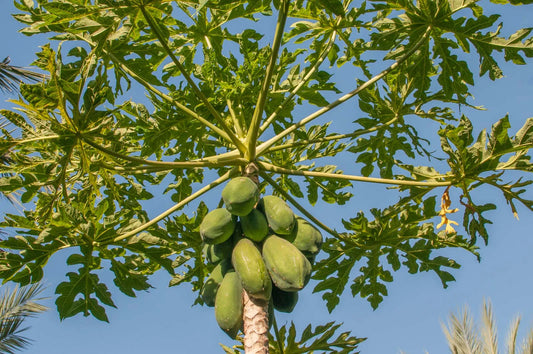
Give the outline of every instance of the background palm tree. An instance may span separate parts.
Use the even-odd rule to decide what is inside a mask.
[[[42,292],[43,288],[40,283],[19,288],[17,287],[12,290],[5,289],[0,299],[0,353],[6,353],[11,354],[27,347],[31,343],[30,339],[21,335],[29,327],[22,327],[23,322],[27,317],[32,317],[38,313],[45,312],[48,308],[36,302],[43,299],[36,297]]]
[[[6,56],[0,64],[0,90],[4,92],[7,91],[11,92],[18,89],[18,84],[22,81],[38,81],[44,79],[46,76],[18,66],[10,65],[10,58]]]
[[[449,347],[453,354],[495,354],[499,353],[498,346],[497,329],[494,318],[490,301],[484,301],[482,312],[482,319],[480,329],[475,323],[467,307],[459,315],[451,314],[447,326],[442,323],[442,327],[448,341]],[[511,354],[533,354],[533,329],[530,330],[527,336],[522,342],[519,348],[517,345],[517,333],[520,322],[520,318],[518,315],[511,323],[508,333],[506,343],[506,350],[502,353]]]
[[[46,75],[40,74],[24,68],[10,64],[10,58],[6,56],[0,64],[0,91],[5,92],[12,92],[18,89],[18,84],[23,81],[38,81],[46,78]],[[6,165],[10,163],[9,152],[0,152],[0,165]],[[0,130],[5,129],[8,123],[5,119],[0,118]],[[0,193],[13,203],[14,199],[2,193]]]

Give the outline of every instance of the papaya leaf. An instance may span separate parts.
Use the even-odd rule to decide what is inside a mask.
[[[516,170],[530,172],[532,168],[531,156],[526,155],[533,144],[529,133],[531,127],[531,119],[528,119],[514,137],[509,135],[510,124],[507,116],[501,119],[493,125],[489,135],[483,130],[474,142],[471,123],[467,117],[463,116],[457,127],[449,126],[441,131],[441,143],[443,151],[449,156],[448,163],[453,171],[463,171],[463,192],[466,197],[475,189],[485,184],[499,189],[507,201],[515,216],[517,212],[515,200],[533,211],[533,201],[523,196],[526,190],[523,188],[533,183],[529,180],[522,181],[521,177],[511,182],[504,181],[505,171]],[[487,241],[486,231],[482,225],[488,222],[480,216],[478,220],[480,229],[474,223],[466,229],[473,230],[479,229],[481,231],[480,235]],[[467,205],[475,210],[475,205],[469,201]],[[468,213],[469,218],[477,213]],[[493,209],[494,205],[486,206]],[[465,227],[470,224],[465,222]],[[471,237],[476,238],[471,232]]]
[[[116,307],[111,299],[111,295],[104,283],[99,282],[98,276],[90,271],[87,267],[82,267],[78,269],[78,273],[71,272],[67,273],[69,281],[63,282],[58,285],[55,293],[59,295],[56,300],[57,308],[61,319],[71,317],[81,312],[85,316],[91,314],[96,318],[102,321],[109,322],[104,308],[100,303],[113,307]],[[93,293],[95,297],[91,296]]]
[[[176,246],[178,251],[176,257],[172,263],[172,266],[175,270],[175,274],[168,285],[173,286],[188,282],[192,284],[193,290],[198,291],[202,288],[205,280],[209,273],[208,267],[204,262],[204,257],[202,252],[203,244],[199,232],[199,225],[208,211],[207,206],[201,202],[194,217],[189,217],[184,214],[178,216],[171,220],[167,220],[166,225],[166,231],[177,244]],[[194,303],[201,303],[201,299],[199,295]]]
[[[377,308],[387,294],[386,283],[393,281],[392,271],[398,271],[404,266],[409,273],[415,274],[419,272],[432,271],[439,277],[444,287],[447,287],[447,283],[455,279],[447,269],[456,269],[460,267],[456,261],[441,255],[435,255],[436,251],[443,248],[462,248],[476,255],[476,247],[457,234],[448,235],[444,231],[437,233],[432,222],[426,222],[437,216],[435,196],[431,196],[421,201],[414,193],[412,197],[406,197],[396,204],[383,210],[371,209],[374,220],[370,220],[361,212],[354,218],[342,221],[349,233],[341,234],[341,239],[337,240],[327,239],[322,249],[328,255],[316,264],[313,276],[318,282],[313,291],[324,292],[323,297],[330,312],[337,306],[346,286],[351,281],[352,296],[360,296],[367,299],[373,308]],[[424,206],[419,208],[420,202]]]
[[[363,342],[366,338],[356,338],[349,332],[336,333],[342,324],[337,324],[334,322],[330,322],[324,325],[319,325],[314,328],[310,325],[305,328],[301,334],[299,339],[296,338],[296,325],[292,322],[288,329],[286,324],[280,328],[275,337],[271,334],[269,344],[271,353],[310,353],[315,351],[319,351],[335,353],[359,353],[356,350],[359,343]],[[279,343],[283,343],[283,348],[279,348]]]
[[[293,353],[312,353],[317,351],[325,353],[360,353],[356,351],[358,344],[367,339],[354,337],[349,331],[340,333],[338,331],[342,325],[332,322],[322,325],[318,325],[314,328],[309,324],[300,335],[300,339],[297,339],[297,330],[293,321],[290,326],[285,325],[280,328],[274,322],[273,329],[268,333],[269,339],[269,351],[274,354]],[[240,344],[235,345],[231,348],[221,344],[224,351],[229,354],[235,354],[244,353],[243,340],[242,335],[236,338]]]
[[[147,290],[152,287],[148,282],[148,275],[152,274],[157,268],[149,263],[145,262],[145,258],[137,254],[127,255],[124,249],[118,248],[112,248],[108,250],[100,250],[100,256],[104,259],[109,259],[111,263],[110,269],[115,275],[114,284],[125,294],[131,297],[135,297],[135,291]]]

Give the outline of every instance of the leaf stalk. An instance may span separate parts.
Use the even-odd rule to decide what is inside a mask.
[[[390,179],[373,177],[367,177],[361,176],[332,173],[289,169],[277,166],[261,161],[257,161],[257,163],[260,167],[260,169],[281,174],[323,178],[330,179],[345,180],[374,183],[396,185],[427,187],[435,187],[452,185],[452,181],[437,181],[431,182],[407,180]],[[450,176],[443,176],[440,178],[445,178]]]
[[[119,153],[100,145],[82,135],[80,135],[83,141],[94,148],[108,155],[128,161],[137,163],[141,165],[147,165],[170,169],[181,168],[208,167],[223,167],[231,165],[240,166],[244,165],[248,162],[245,159],[237,157],[218,160],[219,156],[214,156],[214,159],[203,159],[187,161],[157,161],[144,159]]]
[[[282,195],[304,215],[316,225],[336,238],[341,238],[341,236],[334,230],[330,228],[315,217],[310,213],[299,203],[295,199],[264,172],[260,171],[261,177],[267,181],[275,189]]]
[[[257,147],[257,156],[261,155],[269,148],[277,142],[289,134],[343,103],[356,95],[384,77],[396,68],[418,50],[426,41],[431,31],[431,26],[428,26],[427,30],[417,42],[395,62],[381,72],[365,82],[355,89],[326,106],[318,110],[299,121]]]
[[[154,218],[140,226],[113,239],[110,243],[115,243],[121,241],[137,234],[145,230],[149,227],[157,223],[171,214],[202,195],[213,188],[223,183],[237,173],[237,169],[234,168],[229,171],[209,184],[203,187],[196,192],[192,194],[186,198],[182,200],[172,207],[168,209]]]
[[[273,113],[266,119],[259,129],[259,135],[261,135],[275,120],[280,111],[288,104],[303,86],[307,82],[309,81],[312,76],[318,69],[325,59],[329,53],[334,43],[336,35],[336,32],[334,32],[328,42],[325,49],[315,63],[309,70],[302,80],[291,90],[289,94]]]
[[[244,145],[227,125],[220,114],[211,104],[208,99],[192,79],[176,56],[170,48],[167,41],[162,34],[154,20],[143,5],[141,5],[140,9],[144,17],[152,30],[158,39],[161,45],[193,90],[197,96],[204,104],[209,111],[221,126],[223,130],[230,139],[234,145],[238,148],[241,153],[244,153],[246,149]]]
[[[352,138],[373,132],[387,127],[397,121],[399,117],[395,117],[387,122],[378,126],[375,126],[371,128],[362,130],[358,130],[351,133],[345,134],[338,134],[310,140],[299,140],[276,146],[274,146],[266,150],[265,153],[288,149],[299,146],[309,146],[315,144],[324,142],[340,140],[345,139]]]
[[[269,63],[267,67],[263,83],[257,101],[252,118],[250,128],[246,139],[247,149],[247,155],[245,155],[251,162],[256,158],[256,146],[259,133],[261,119],[268,94],[278,55],[282,40],[284,29],[288,15],[290,0],[283,0],[280,9],[276,26],[271,54]]]

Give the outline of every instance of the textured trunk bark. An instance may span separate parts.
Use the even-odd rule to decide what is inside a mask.
[[[268,316],[268,302],[263,300],[255,299],[249,296],[247,292],[243,289],[243,328],[244,338],[243,342],[245,351],[245,354],[269,354],[269,344],[268,333],[269,329]],[[256,164],[252,162],[246,166],[243,172],[243,175],[249,178],[257,184],[259,184],[258,172],[258,168]]]
[[[244,305],[243,316],[243,326],[244,338],[243,342],[245,351],[245,354],[268,354],[269,350],[268,329],[269,331],[268,316],[268,303],[267,301],[255,299],[250,297],[247,292],[243,290],[243,301]]]

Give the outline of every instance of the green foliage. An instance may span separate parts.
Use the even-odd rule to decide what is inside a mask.
[[[522,188],[528,185],[532,182],[519,180],[513,183],[503,183],[501,178],[504,172],[510,170],[531,172],[533,167],[526,150],[533,146],[532,132],[533,126],[533,119],[528,119],[520,130],[513,137],[509,136],[510,123],[507,116],[501,119],[493,125],[490,135],[484,130],[478,134],[478,138],[474,142],[471,122],[463,116],[460,123],[457,127],[449,127],[441,132],[443,151],[449,155],[448,162],[452,170],[460,174],[465,184],[464,193],[482,184],[489,185],[500,189],[515,214],[516,211],[515,201],[519,201],[529,209],[533,211],[533,201],[520,196],[526,191]]]
[[[330,312],[337,306],[340,297],[349,281],[353,296],[358,295],[367,299],[373,308],[377,307],[387,293],[386,283],[393,281],[392,271],[397,271],[403,266],[412,274],[424,271],[433,271],[439,276],[444,287],[455,278],[446,270],[460,267],[454,260],[440,255],[435,256],[439,249],[447,247],[460,247],[476,254],[476,247],[457,234],[448,235],[444,231],[437,233],[433,223],[427,222],[439,214],[435,209],[436,202],[434,197],[413,201],[406,198],[395,205],[383,210],[372,209],[371,213],[374,219],[370,220],[361,212],[354,218],[343,222],[349,233],[341,234],[340,240],[328,239],[322,248],[329,256],[316,264],[317,270],[313,277],[319,281],[314,292],[325,291],[323,296]],[[351,280],[350,276],[357,265],[358,275]]]
[[[349,284],[352,295],[366,298],[374,309],[382,302],[395,271],[434,272],[446,287],[458,265],[445,250],[458,247],[479,257],[479,236],[487,243],[494,204],[478,202],[478,194],[491,187],[502,193],[515,215],[518,203],[533,211],[533,201],[529,199],[533,119],[528,119],[519,130],[511,130],[511,117],[503,117],[488,132],[455,108],[473,109],[471,89],[480,75],[495,80],[503,76],[503,62],[525,65],[533,55],[533,37],[529,27],[504,36],[505,18],[487,14],[481,2],[448,0],[344,1],[301,0],[207,1],[108,0],[80,1],[17,0],[15,18],[25,25],[21,32],[27,35],[44,34],[51,39],[36,55],[35,65],[48,75],[44,82],[21,85],[16,111],[0,111],[8,126],[0,125],[0,193],[19,197],[29,208],[21,215],[6,215],[0,225],[10,235],[0,242],[0,278],[24,285],[41,280],[49,258],[66,249],[67,277],[57,288],[57,304],[61,319],[81,313],[107,321],[105,306],[114,307],[111,287],[99,279],[103,268],[112,271],[114,286],[129,297],[150,288],[150,276],[159,269],[170,273],[170,286],[191,282],[193,291],[200,291],[213,266],[205,262],[198,230],[205,215],[218,206],[201,200],[208,192],[236,175],[249,174],[250,167],[257,167],[262,190],[271,188],[328,235],[323,244],[324,254],[314,266],[315,292],[320,292],[332,312]],[[397,203],[356,213],[342,220],[342,230],[335,230],[318,216],[324,203],[353,206],[351,187],[360,181],[396,185]],[[333,337],[337,324],[305,329],[301,342],[295,343],[294,327],[279,331],[281,340],[303,352],[314,350],[303,343],[316,337],[316,350],[338,350],[319,346]],[[340,352],[350,352],[359,341],[343,334],[336,339]],[[330,111],[354,97],[359,101],[339,116],[329,115]],[[258,25],[275,19],[278,24],[271,32]],[[498,4],[524,5],[531,1],[497,1]],[[166,210],[152,216],[153,201]],[[440,145],[434,145],[431,134],[440,135]],[[462,227],[452,227],[462,218]]]
[[[340,354],[359,353],[354,351],[359,343],[363,342],[367,338],[358,338],[351,336],[349,332],[336,333],[341,325],[334,322],[330,322],[324,325],[315,326],[314,330],[310,324],[303,331],[298,340],[297,337],[296,327],[292,321],[289,328],[286,324],[280,328],[275,330],[275,336],[269,335],[269,351],[274,354],[295,353],[310,353],[317,351]],[[222,345],[225,352],[231,354],[237,354],[241,353],[242,345],[237,345],[232,348]]]

